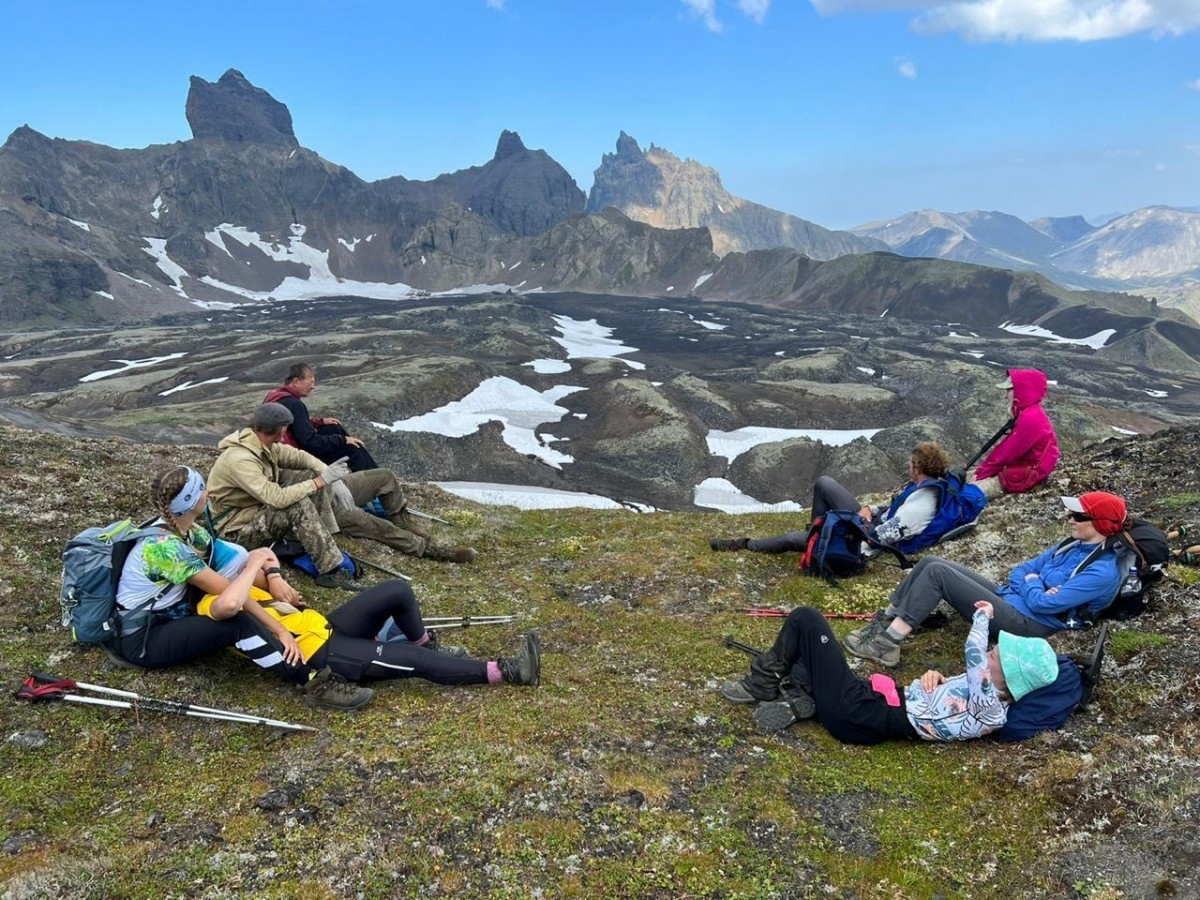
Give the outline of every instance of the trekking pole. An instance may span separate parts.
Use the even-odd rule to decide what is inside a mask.
[[[722,640],[725,647],[741,650],[751,656],[759,656],[763,651],[734,639],[731,635],[724,635]]]
[[[406,509],[408,514],[424,519],[447,525],[452,525],[452,523],[442,518],[414,509],[409,505]]]
[[[1003,436],[1013,429],[1016,420],[1015,417],[1011,417],[980,449],[964,467],[964,470],[970,470],[981,457]]]
[[[473,616],[469,615],[462,616],[440,617],[422,617],[425,625],[433,625],[439,628],[453,628],[458,627],[467,628],[474,625],[496,625],[509,624],[516,620],[516,615]]]
[[[360,564],[379,571],[396,578],[408,581],[412,581],[412,577],[361,557],[350,557],[356,562]]]
[[[137,710],[144,709],[151,711],[250,724],[255,724],[295,731],[317,731],[313,727],[294,724],[249,714],[182,703],[174,701],[145,697],[133,692],[110,688],[99,685],[78,682],[41,673],[33,673],[22,685],[15,694],[17,699],[32,702],[47,700],[56,700]],[[111,700],[68,693],[74,690],[81,690],[127,698],[123,700]]]

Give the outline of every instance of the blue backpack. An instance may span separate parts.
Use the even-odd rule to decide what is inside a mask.
[[[857,512],[830,510],[815,519],[810,526],[805,548],[797,565],[804,574],[825,578],[832,585],[837,585],[837,579],[862,574],[866,569],[868,558],[863,551],[863,544],[893,554],[903,570],[913,565],[904,554],[894,547],[876,542],[870,537],[868,524]]]
[[[903,539],[896,544],[896,549],[905,554],[917,552],[932,547],[953,532],[958,532],[973,524],[987,504],[986,498],[979,486],[965,483],[965,478],[959,471],[951,471],[944,477],[920,484],[910,484],[892,500],[887,516],[892,517],[903,502],[916,490],[935,486],[939,492],[938,507],[934,517],[921,533],[912,537]]]
[[[1082,700],[1084,691],[1080,668],[1071,657],[1058,654],[1059,675],[1053,683],[1031,692],[1010,705],[1006,722],[994,735],[998,740],[1009,742],[1025,740],[1043,731],[1061,729],[1070,715]]]
[[[319,573],[310,555],[305,552],[303,547],[298,541],[290,540],[279,540],[271,544],[271,548],[281,560],[285,561],[315,578]],[[341,568],[345,569],[350,577],[356,579],[362,576],[363,571],[357,560],[341,550],[343,559]]]

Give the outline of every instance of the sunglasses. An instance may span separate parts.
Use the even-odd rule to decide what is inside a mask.
[[[1069,517],[1074,521],[1079,523],[1094,521],[1093,518],[1085,513],[1077,512],[1071,512]]]

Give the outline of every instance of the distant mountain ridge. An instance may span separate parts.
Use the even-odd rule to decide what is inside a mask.
[[[248,304],[339,296],[399,300],[434,292],[570,291],[652,297],[695,296],[717,305],[739,302],[963,324],[972,328],[1043,329],[1056,339],[1081,342],[1121,359],[1180,369],[1200,361],[1200,342],[1178,314],[1138,299],[1110,294],[1075,294],[1013,270],[1053,251],[1061,235],[1081,228],[1079,221],[1055,220],[1037,228],[1000,213],[928,214],[885,229],[920,256],[961,255],[971,262],[1001,263],[999,270],[947,260],[906,259],[888,252],[853,252],[888,244],[830,231],[726,193],[715,171],[653,147],[645,153],[623,132],[615,154],[605,154],[589,201],[568,173],[543,150],[529,150],[514,131],[501,132],[492,160],[424,182],[398,176],[371,182],[299,145],[287,107],[231,69],[213,84],[193,77],[186,110],[194,138],[136,150],[47,137],[23,125],[0,148],[0,326],[106,323]],[[1119,220],[1081,236],[1072,246],[1126,235]],[[766,249],[716,251],[718,236],[725,248],[766,243]],[[663,225],[637,220],[616,207],[620,204]],[[708,223],[680,227],[692,217]]]
[[[910,256],[926,256],[1036,271],[1069,288],[1136,291],[1195,313],[1200,312],[1200,212],[1156,205],[1122,215],[1097,228],[1081,217],[1043,218],[1027,223],[1006,213],[974,211],[954,214],[930,210],[916,211],[894,219],[867,223],[851,230],[855,233],[885,241],[894,251]]]
[[[635,139],[622,131],[618,137],[615,154],[603,154],[601,165],[596,171],[586,210],[593,214],[612,206],[633,219],[662,228],[707,227],[712,235],[714,252],[722,256],[729,252],[784,247],[795,249],[814,259],[828,259],[847,254],[889,249],[884,242],[871,238],[860,238],[848,232],[831,231],[806,220],[734,196],[723,187],[719,174],[713,169],[654,146],[643,152]]]

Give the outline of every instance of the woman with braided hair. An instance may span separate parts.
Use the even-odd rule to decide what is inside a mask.
[[[491,660],[470,659],[460,649],[441,646],[434,633],[426,629],[413,590],[402,580],[389,580],[363,591],[326,616],[306,606],[302,596],[284,580],[274,553],[265,548],[248,552],[238,545],[215,539],[193,522],[204,509],[205,492],[203,478],[193,470],[182,467],[167,473],[158,494],[163,518],[176,529],[176,539],[166,538],[162,545],[148,538],[141,557],[162,572],[187,565],[187,570],[177,573],[205,594],[186,610],[218,622],[249,616],[283,648],[278,654],[267,644],[239,640],[234,647],[257,662],[262,656],[281,657],[288,664],[332,671],[332,677],[348,689],[353,682],[416,677],[443,685],[498,684],[537,685],[540,672],[540,644],[534,631],[525,635],[516,654]],[[406,640],[380,643],[374,637],[393,621]],[[192,512],[179,517],[167,496],[180,496],[179,509],[195,502]],[[175,471],[187,473],[188,482],[180,489]]]
[[[161,668],[179,664],[231,646],[283,679],[303,686],[312,704],[353,710],[372,700],[373,691],[351,685],[328,669],[315,673],[304,661],[295,638],[256,603],[246,603],[253,586],[275,592],[269,595],[289,604],[300,596],[283,580],[275,553],[265,548],[250,550],[214,538],[197,521],[206,508],[207,498],[203,477],[192,468],[181,465],[161,472],[151,481],[151,501],[160,513],[155,523],[162,533],[138,539],[123,563],[116,594],[121,654],[133,665],[144,668]],[[196,616],[193,601],[202,594],[211,594],[212,616]]]

